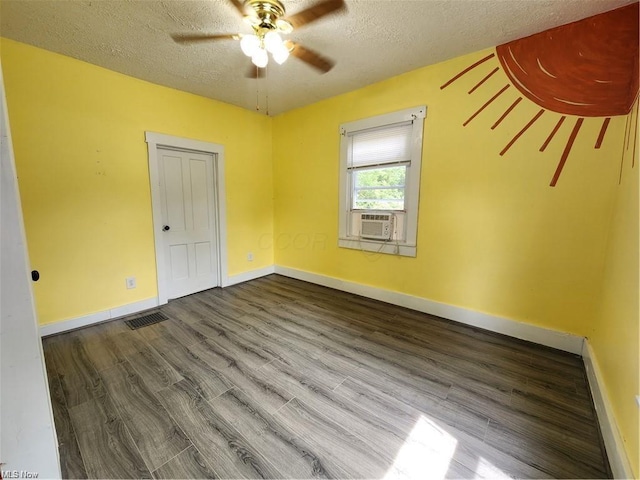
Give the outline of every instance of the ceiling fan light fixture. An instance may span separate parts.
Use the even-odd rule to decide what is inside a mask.
[[[249,35],[244,35],[241,40],[240,45],[243,52],[246,56],[253,57],[256,52],[260,49],[260,39],[255,35],[251,34]]]
[[[281,37],[276,31],[270,31],[265,34],[264,39],[264,43],[266,50],[274,54],[279,48],[283,47],[283,41]]]
[[[288,59],[290,53],[289,49],[283,44],[279,44],[281,45],[275,50],[272,53],[273,58],[275,62],[281,65]]]
[[[256,67],[261,68],[265,68],[268,63],[268,58],[267,51],[262,48],[258,48],[253,54],[251,58],[252,58],[252,62]]]
[[[275,23],[276,24],[276,28],[281,32],[285,34],[289,34],[293,31],[293,27],[291,23],[289,21],[282,19],[277,19]]]

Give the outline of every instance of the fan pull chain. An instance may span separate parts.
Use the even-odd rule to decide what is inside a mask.
[[[256,67],[256,111],[258,112],[260,111],[259,102],[259,85],[260,87],[259,80],[259,70],[257,66]]]
[[[268,65],[265,69],[265,86],[266,106],[266,115],[269,116],[269,92],[268,71]]]

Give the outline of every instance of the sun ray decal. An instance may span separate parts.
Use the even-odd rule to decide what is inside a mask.
[[[612,117],[607,117],[603,122],[602,126],[595,145],[594,148],[596,149],[600,149],[610,121]]]
[[[595,149],[601,149],[611,118],[615,116],[627,116],[620,173],[621,178],[625,152],[629,150],[632,134],[634,138],[631,168],[635,167],[638,121],[638,97],[639,11],[638,2],[621,8],[498,46],[495,52],[485,56],[458,73],[439,88],[444,89],[478,68],[483,76],[467,93],[472,94],[501,69],[510,81],[496,92],[461,125],[466,127],[503,94],[510,95],[513,86],[520,94],[491,126],[494,131],[525,98],[541,108],[499,152],[500,157],[506,155],[510,149],[546,111],[562,115],[538,150],[543,153],[568,118],[573,124],[549,185],[555,187],[586,118],[603,118],[597,138],[592,140]]]
[[[633,145],[634,145],[632,157],[632,169],[635,165],[635,159],[637,142],[638,126],[638,104],[636,101],[636,114],[635,118],[634,137],[634,141]]]
[[[483,84],[497,72],[499,71],[499,67],[495,67],[493,70],[477,83],[468,93],[470,94],[472,93]]]
[[[439,88],[443,89],[476,67],[485,62],[495,57],[495,54],[492,53],[476,62],[462,71],[452,78],[446,83]]]
[[[577,119],[572,131],[569,137],[562,155],[553,177],[551,181],[550,186],[555,186],[559,178],[566,161],[568,157],[574,142],[581,127],[584,120],[582,117]]]
[[[556,125],[552,130],[547,138],[540,148],[539,152],[544,152],[546,148],[549,144],[567,117],[563,115],[559,120]]]
[[[479,114],[508,89],[511,86],[508,84],[501,89],[492,97],[479,109],[466,121],[462,125],[465,126],[469,123]]]
[[[522,100],[522,97],[518,97],[496,122],[491,126],[491,129],[494,130],[508,115]]]
[[[500,153],[500,156],[503,156],[511,147],[525,132],[527,130],[542,116],[545,110],[541,109],[513,138],[504,148]]]

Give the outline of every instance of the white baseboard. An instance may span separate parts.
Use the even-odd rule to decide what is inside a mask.
[[[630,463],[625,450],[623,439],[617,427],[617,423],[615,419],[611,403],[604,384],[603,377],[593,350],[587,338],[585,340],[582,355],[594,403],[608,458],[614,478],[634,478]]]
[[[282,266],[275,266],[275,273],[374,299],[415,310],[506,335],[576,354],[582,354],[583,337],[512,320],[460,307],[437,302],[423,298],[348,281]]]
[[[226,287],[241,283],[265,276],[274,273],[274,266],[272,265],[266,267],[241,273],[236,275],[229,276],[223,284],[222,287]]]
[[[110,309],[75,318],[40,326],[39,331],[41,337],[45,337],[51,335],[79,328],[117,318],[153,308],[159,305],[157,296],[148,299],[124,305]]]
[[[52,335],[106,321],[122,317],[153,308],[159,306],[159,301],[157,297],[153,297],[146,300],[120,306],[75,318],[40,326],[39,331],[41,337]],[[222,286],[226,287],[251,280],[274,273],[274,266],[270,266],[227,277]]]
[[[248,281],[274,273],[329,287],[423,312],[466,324],[577,354],[582,354],[583,338],[578,336],[499,317],[410,295],[355,283],[331,277],[282,266],[269,266],[227,277],[222,286],[225,287]],[[39,330],[42,337],[121,317],[159,306],[157,296],[149,299],[72,319],[41,326]]]

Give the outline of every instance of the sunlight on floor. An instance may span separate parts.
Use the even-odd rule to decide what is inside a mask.
[[[457,440],[428,418],[421,416],[398,453],[393,464],[385,476],[385,480],[398,479],[444,479],[457,445]]]
[[[437,480],[460,477],[476,479],[507,479],[511,477],[483,457],[471,454],[468,449],[458,445],[457,439],[429,418],[421,416],[397,454],[393,464],[386,473],[384,480]],[[452,464],[456,459],[462,464]],[[456,452],[457,447],[461,450]]]
[[[479,478],[502,479],[508,479],[512,478],[512,477],[498,468],[490,462],[483,457],[479,457],[477,465],[475,469],[475,478]]]

